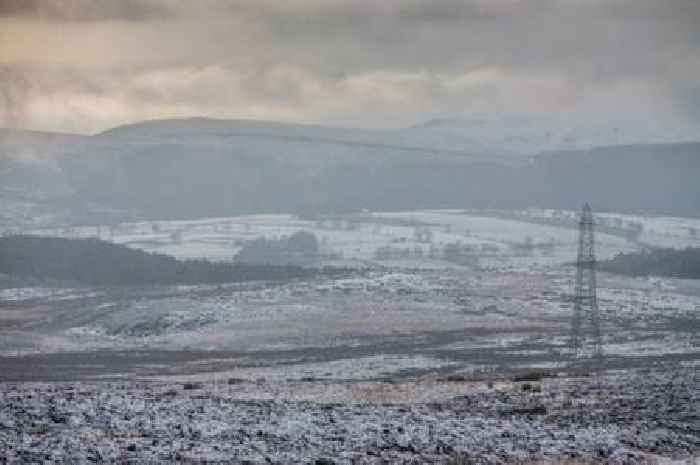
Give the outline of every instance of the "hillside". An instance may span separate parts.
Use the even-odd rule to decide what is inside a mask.
[[[700,143],[682,143],[619,145],[581,150],[560,150],[585,145],[579,138],[567,145],[556,133],[547,137],[508,126],[498,140],[491,124],[436,121],[417,127],[395,130],[361,130],[294,124],[195,118],[145,122],[120,127],[92,136],[60,137],[47,144],[47,135],[24,134],[21,142],[0,144],[0,197],[6,207],[0,217],[0,227],[10,228],[42,221],[51,216],[54,223],[107,223],[132,218],[169,219],[227,215],[255,212],[335,211],[352,209],[391,210],[427,208],[518,208],[532,206],[575,209],[586,199],[599,211],[639,212],[680,216],[700,216],[700,190],[693,174],[700,172]],[[559,150],[523,156],[535,147],[555,148]],[[517,151],[510,142],[523,145]],[[601,136],[590,141],[610,140]]]

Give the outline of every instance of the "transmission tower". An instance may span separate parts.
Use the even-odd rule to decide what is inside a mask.
[[[600,326],[600,317],[597,300],[596,289],[596,264],[594,244],[594,224],[592,212],[589,205],[585,204],[582,211],[579,224],[579,240],[576,273],[574,304],[571,338],[572,354],[575,360],[584,357],[584,351],[588,334],[592,336],[593,352],[593,357],[596,362],[602,362],[602,346]]]

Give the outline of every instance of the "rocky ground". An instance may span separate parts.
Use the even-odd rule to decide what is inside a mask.
[[[450,379],[377,382],[365,390],[366,396],[333,403],[300,401],[293,394],[261,379],[256,382],[233,379],[224,383],[171,382],[9,383],[0,384],[0,449],[4,450],[0,463],[164,463],[176,461],[191,463],[443,463],[469,457],[461,463],[500,464],[520,460],[577,457],[602,463],[636,464],[645,462],[651,455],[689,460],[700,452],[700,385],[696,366],[682,368],[611,372],[599,376],[575,378],[533,376],[516,382],[501,380],[474,382],[456,377]],[[450,385],[448,392],[459,394],[428,402],[403,402],[401,385]],[[334,388],[309,380],[309,389]],[[270,399],[270,391],[287,393]],[[299,382],[297,391],[307,388]]]

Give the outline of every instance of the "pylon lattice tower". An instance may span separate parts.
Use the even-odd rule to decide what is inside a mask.
[[[594,236],[594,221],[590,206],[585,204],[582,211],[579,224],[579,238],[576,273],[574,304],[571,337],[572,354],[575,359],[583,358],[587,339],[589,335],[592,337],[593,351],[592,355],[597,362],[602,362],[602,342],[600,326],[600,317],[597,299],[596,286],[596,266]]]

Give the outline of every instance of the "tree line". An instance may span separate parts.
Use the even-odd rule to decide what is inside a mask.
[[[339,272],[331,269],[317,270],[288,265],[281,266],[224,262],[212,262],[205,260],[179,260],[167,255],[146,252],[94,238],[86,239],[75,239],[22,235],[0,237],[0,273],[16,276],[67,281],[75,281],[92,285],[133,285],[237,282],[255,280],[279,280],[311,276],[321,273]]]
[[[661,248],[652,250],[644,250],[640,252],[626,253],[620,253],[613,258],[599,263],[599,270],[634,276],[644,276],[651,275],[690,279],[700,279],[700,248],[689,247],[684,249]]]
[[[318,263],[319,253],[319,247],[317,237],[312,233],[301,230],[288,237],[283,237],[275,239],[259,238],[246,242],[235,258],[238,263],[258,264],[312,266]]]

